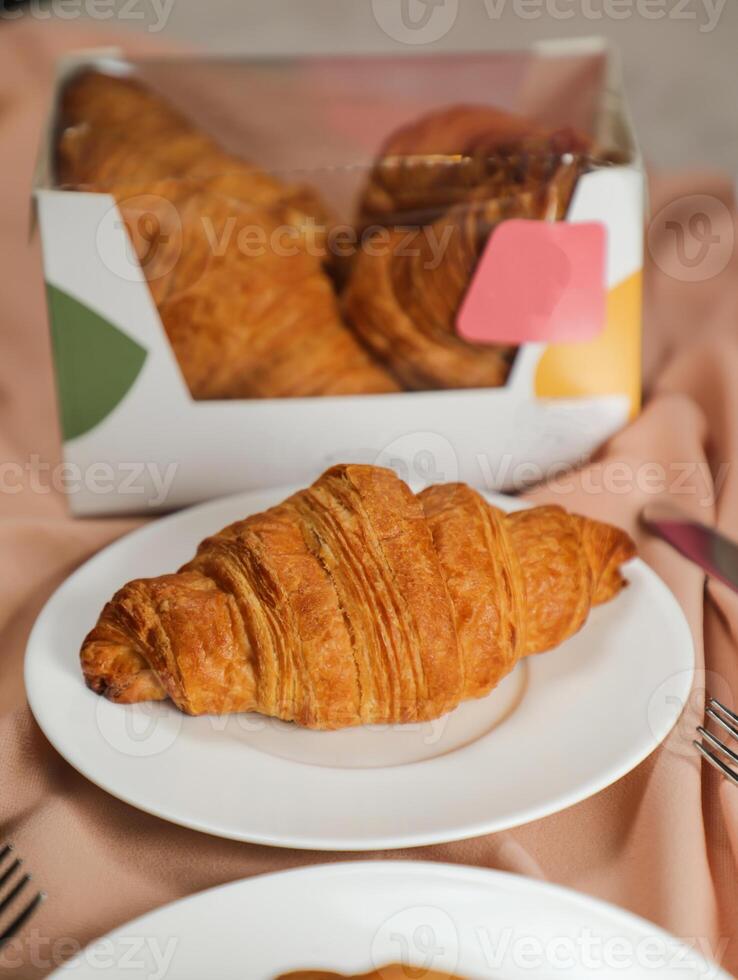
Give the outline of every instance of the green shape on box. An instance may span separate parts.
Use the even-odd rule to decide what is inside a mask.
[[[63,440],[70,440],[87,432],[102,421],[124,398],[141,370],[148,352],[124,332],[75,298],[54,286],[46,284],[53,346],[56,363]]]

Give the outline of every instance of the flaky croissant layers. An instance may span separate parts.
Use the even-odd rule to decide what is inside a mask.
[[[88,687],[116,703],[169,699],[189,714],[255,711],[312,728],[333,729],[359,724],[411,722],[436,718],[465,700],[486,695],[524,656],[553,648],[582,627],[592,606],[613,598],[625,584],[619,566],[636,553],[632,540],[621,530],[547,505],[506,515],[464,484],[435,485],[416,495],[391,470],[363,465],[339,465],[328,470],[313,485],[267,511],[238,522],[202,542],[195,557],[176,574],[128,582],[107,605],[81,648],[81,663]]]

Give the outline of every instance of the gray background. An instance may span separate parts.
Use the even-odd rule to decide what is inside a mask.
[[[252,53],[464,50],[523,45],[533,39],[601,34],[616,42],[622,51],[626,85],[641,141],[648,159],[658,167],[678,168],[694,165],[738,171],[738,0],[437,0],[426,27],[410,33],[411,38],[428,43],[408,44],[391,36],[402,3],[406,3],[411,17],[422,17],[427,0],[35,0],[30,16],[59,3],[65,5],[65,20],[85,10],[107,27],[114,25],[202,45],[214,51]],[[434,41],[427,37],[452,19],[456,9],[456,18],[443,37]]]
[[[499,7],[500,0],[444,0],[450,7],[433,10],[426,28],[418,28],[416,35],[439,30],[440,18],[450,19],[453,5],[458,7],[456,20],[442,39],[412,46],[388,36],[377,21],[393,25],[401,0],[173,0],[163,33],[182,39],[195,41],[218,51],[272,53],[298,51],[335,52],[388,50],[477,49],[524,44],[532,39],[602,34],[618,44],[622,52],[627,88],[641,141],[647,157],[657,166],[679,168],[689,165],[721,167],[738,174],[738,1],[727,0],[713,30],[707,30],[720,8],[722,0],[539,0],[509,0],[500,18],[489,14]],[[145,30],[159,22],[152,0],[136,0],[135,13],[147,15],[145,20],[119,20],[130,29]],[[422,0],[408,0],[408,11],[414,19],[425,13]],[[561,20],[556,11],[573,12],[575,16]],[[661,15],[659,19],[648,19],[644,14]]]

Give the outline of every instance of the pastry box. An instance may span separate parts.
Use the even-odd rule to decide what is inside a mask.
[[[162,511],[247,488],[306,483],[336,461],[392,465],[404,478],[424,483],[459,480],[490,489],[515,490],[580,463],[639,410],[644,175],[621,87],[617,58],[603,41],[543,42],[520,52],[272,59],[172,58],[126,61],[118,51],[85,51],[62,62],[34,183],[34,215],[40,230],[70,506],[76,514]]]

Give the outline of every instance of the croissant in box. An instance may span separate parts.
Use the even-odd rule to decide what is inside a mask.
[[[287,184],[222,150],[163,100],[135,80],[86,71],[70,80],[62,95],[56,174],[63,185],[113,194],[123,216],[184,377],[195,398],[284,397],[388,392],[398,390],[396,379],[369,354],[342,321],[331,280],[303,232],[310,218],[324,226],[329,223],[328,211],[310,187]],[[259,247],[242,244],[258,240]]]
[[[550,131],[522,118],[486,106],[455,106],[428,115],[392,135],[383,148],[361,198],[359,220],[363,226],[382,225],[390,229],[378,246],[363,248],[353,264],[343,303],[347,319],[362,340],[408,389],[493,387],[505,384],[515,351],[512,346],[471,344],[456,332],[456,317],[488,238],[500,221],[512,219],[561,220],[565,216],[579,175],[587,167],[591,150],[587,138],[570,129]]]
[[[470,344],[456,333],[455,318],[490,234],[501,221],[512,218],[559,219],[565,216],[579,174],[587,167],[592,150],[589,139],[570,129],[549,130],[518,116],[485,106],[454,106],[429,114],[393,134],[384,145],[361,196],[358,225],[390,228],[389,238],[360,249],[352,264],[340,307],[332,279],[304,233],[311,222],[327,229],[332,224],[329,210],[309,186],[288,184],[224,150],[157,95],[135,80],[88,71],[71,78],[62,95],[56,171],[62,185],[111,193],[118,203],[183,374],[194,398],[246,398],[377,393],[411,389],[494,387],[506,382],[515,351],[514,347]],[[265,245],[258,254],[241,248],[239,235],[257,233]],[[153,223],[159,231],[154,243],[148,230]]]
[[[417,495],[390,470],[364,465],[339,465],[327,471],[313,485],[267,511],[238,522],[202,542],[195,557],[177,573],[127,583],[106,606],[80,651],[87,686],[116,703],[169,699],[189,714],[255,711],[312,728],[332,729],[361,724],[431,720],[455,708],[461,701],[486,695],[523,657],[552,649],[582,627],[592,606],[612,599],[625,584],[619,567],[635,554],[631,538],[616,528],[547,505],[506,515],[464,484],[435,485]]]
[[[431,112],[392,133],[380,150],[366,187],[362,191],[359,210],[361,225],[407,223],[428,224],[454,205],[471,200],[497,200],[527,193],[537,197],[539,205],[565,211],[571,186],[565,175],[580,172],[591,156],[593,148],[587,136],[569,127],[548,129],[524,117],[491,106],[475,105],[455,105]],[[552,190],[563,181],[566,186],[557,199]]]

